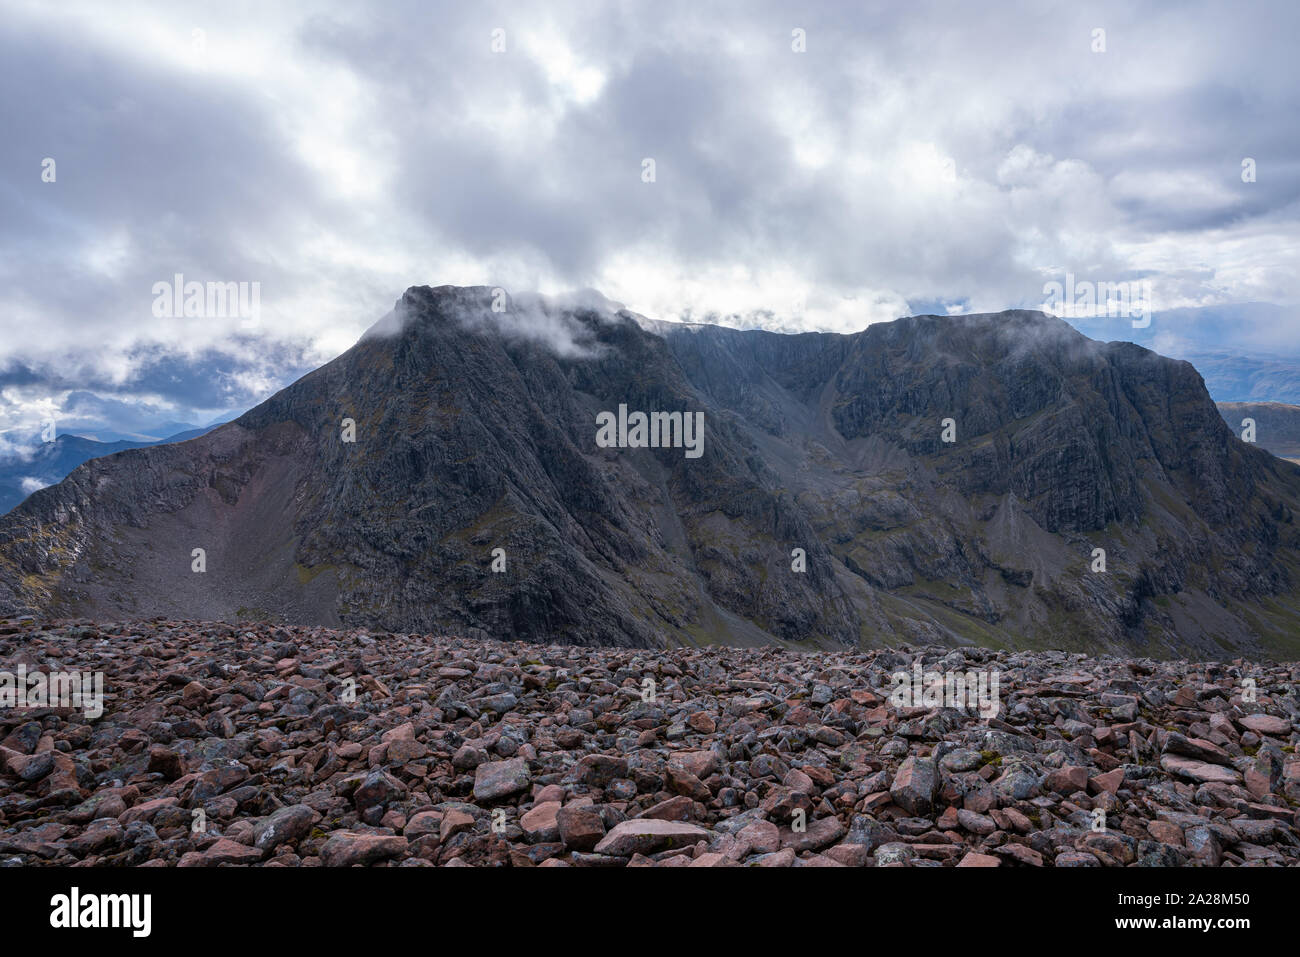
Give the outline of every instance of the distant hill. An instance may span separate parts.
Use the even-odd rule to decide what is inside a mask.
[[[1166,356],[1190,361],[1203,376],[1208,393],[1217,402],[1276,402],[1300,405],[1300,309],[1263,303],[1246,303],[1234,305],[1170,310],[1154,314],[1146,328],[1134,328],[1130,320],[1121,318],[1068,318],[1069,323],[1089,337],[1101,341],[1129,341]]]
[[[4,514],[16,506],[37,489],[58,483],[78,466],[87,461],[130,449],[184,441],[204,434],[209,428],[192,428],[163,439],[145,442],[124,440],[104,442],[75,435],[59,435],[52,441],[37,445],[31,459],[11,458],[0,462],[0,514]]]
[[[1300,358],[1278,357],[1192,352],[1180,356],[1194,365],[1203,376],[1208,391],[1217,402],[1285,403],[1300,406]]]
[[[1271,402],[1258,403],[1220,402],[1218,406],[1220,413],[1232,429],[1240,436],[1242,432],[1242,420],[1248,418],[1255,421],[1255,440],[1257,444],[1278,456],[1300,463],[1300,406]]]
[[[112,444],[120,442],[132,443],[135,447],[177,440],[176,436],[183,435],[190,437],[200,434],[213,426],[199,427],[192,423],[164,423],[145,432],[131,432],[108,429],[92,429],[78,428],[71,432],[72,436],[104,444]]]

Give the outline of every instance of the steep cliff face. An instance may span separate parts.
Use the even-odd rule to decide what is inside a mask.
[[[0,520],[0,611],[109,615],[239,616],[589,644],[798,641],[810,645],[920,641],[1222,653],[1271,647],[1300,632],[1299,469],[1240,442],[1222,421],[1194,368],[1128,344],[1094,342],[1040,313],[902,319],[851,335],[789,335],[647,321],[595,298],[566,305],[521,298],[497,314],[489,288],[415,287],[352,350],[202,439],[95,459]],[[637,413],[703,413],[703,447],[611,447],[598,440],[598,415],[621,410],[635,442]],[[193,549],[203,548],[207,571],[194,572]]]

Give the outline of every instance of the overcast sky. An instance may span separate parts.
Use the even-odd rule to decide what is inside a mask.
[[[1047,280],[1150,281],[1155,309],[1254,301],[1300,303],[1300,87],[1295,66],[1300,7],[1295,1],[1218,3],[677,3],[437,3],[95,2],[0,0],[0,432],[49,417],[125,428],[160,421],[193,422],[249,404],[346,348],[412,284],[481,284],[553,292],[589,286],[653,318],[722,316],[729,323],[849,331],[903,314],[1038,306]],[[156,317],[154,286],[180,273],[187,281],[259,283],[259,316]],[[1242,182],[1244,159],[1254,160],[1255,182]]]

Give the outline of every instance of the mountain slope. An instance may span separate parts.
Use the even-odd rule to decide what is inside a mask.
[[[0,520],[0,610],[116,616],[261,617],[379,629],[629,645],[714,641],[836,644],[928,641],[1070,648],[1143,647],[1152,653],[1258,651],[1300,633],[1300,538],[1292,515],[1300,503],[1300,470],[1238,440],[1221,419],[1194,368],[1127,343],[1096,343],[1041,313],[906,318],[849,335],[790,335],[648,321],[595,299],[563,305],[520,297],[498,316],[488,288],[415,287],[355,347],[231,423],[184,445],[135,450],[88,463]],[[682,448],[604,448],[596,443],[598,413],[703,411],[704,453],[695,459]],[[1095,548],[1106,549],[1106,572],[1090,571]],[[206,572],[192,572],[192,549],[205,549]],[[807,570],[794,570],[793,549],[804,550]],[[504,549],[505,571],[491,570],[496,548]],[[356,442],[344,442],[344,419],[354,421]],[[956,441],[942,441],[947,418]]]

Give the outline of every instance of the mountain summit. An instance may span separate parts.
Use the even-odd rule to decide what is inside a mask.
[[[1286,648],[1300,632],[1300,469],[1240,441],[1222,420],[1194,367],[1128,343],[1099,343],[1038,312],[900,318],[851,335],[774,333],[646,320],[593,293],[557,300],[446,286],[412,288],[353,348],[229,424],[184,443],[131,450],[88,462],[0,519],[0,612],[114,617],[255,618],[394,631],[614,645],[790,641],[812,646],[930,642],[1222,655]]]

